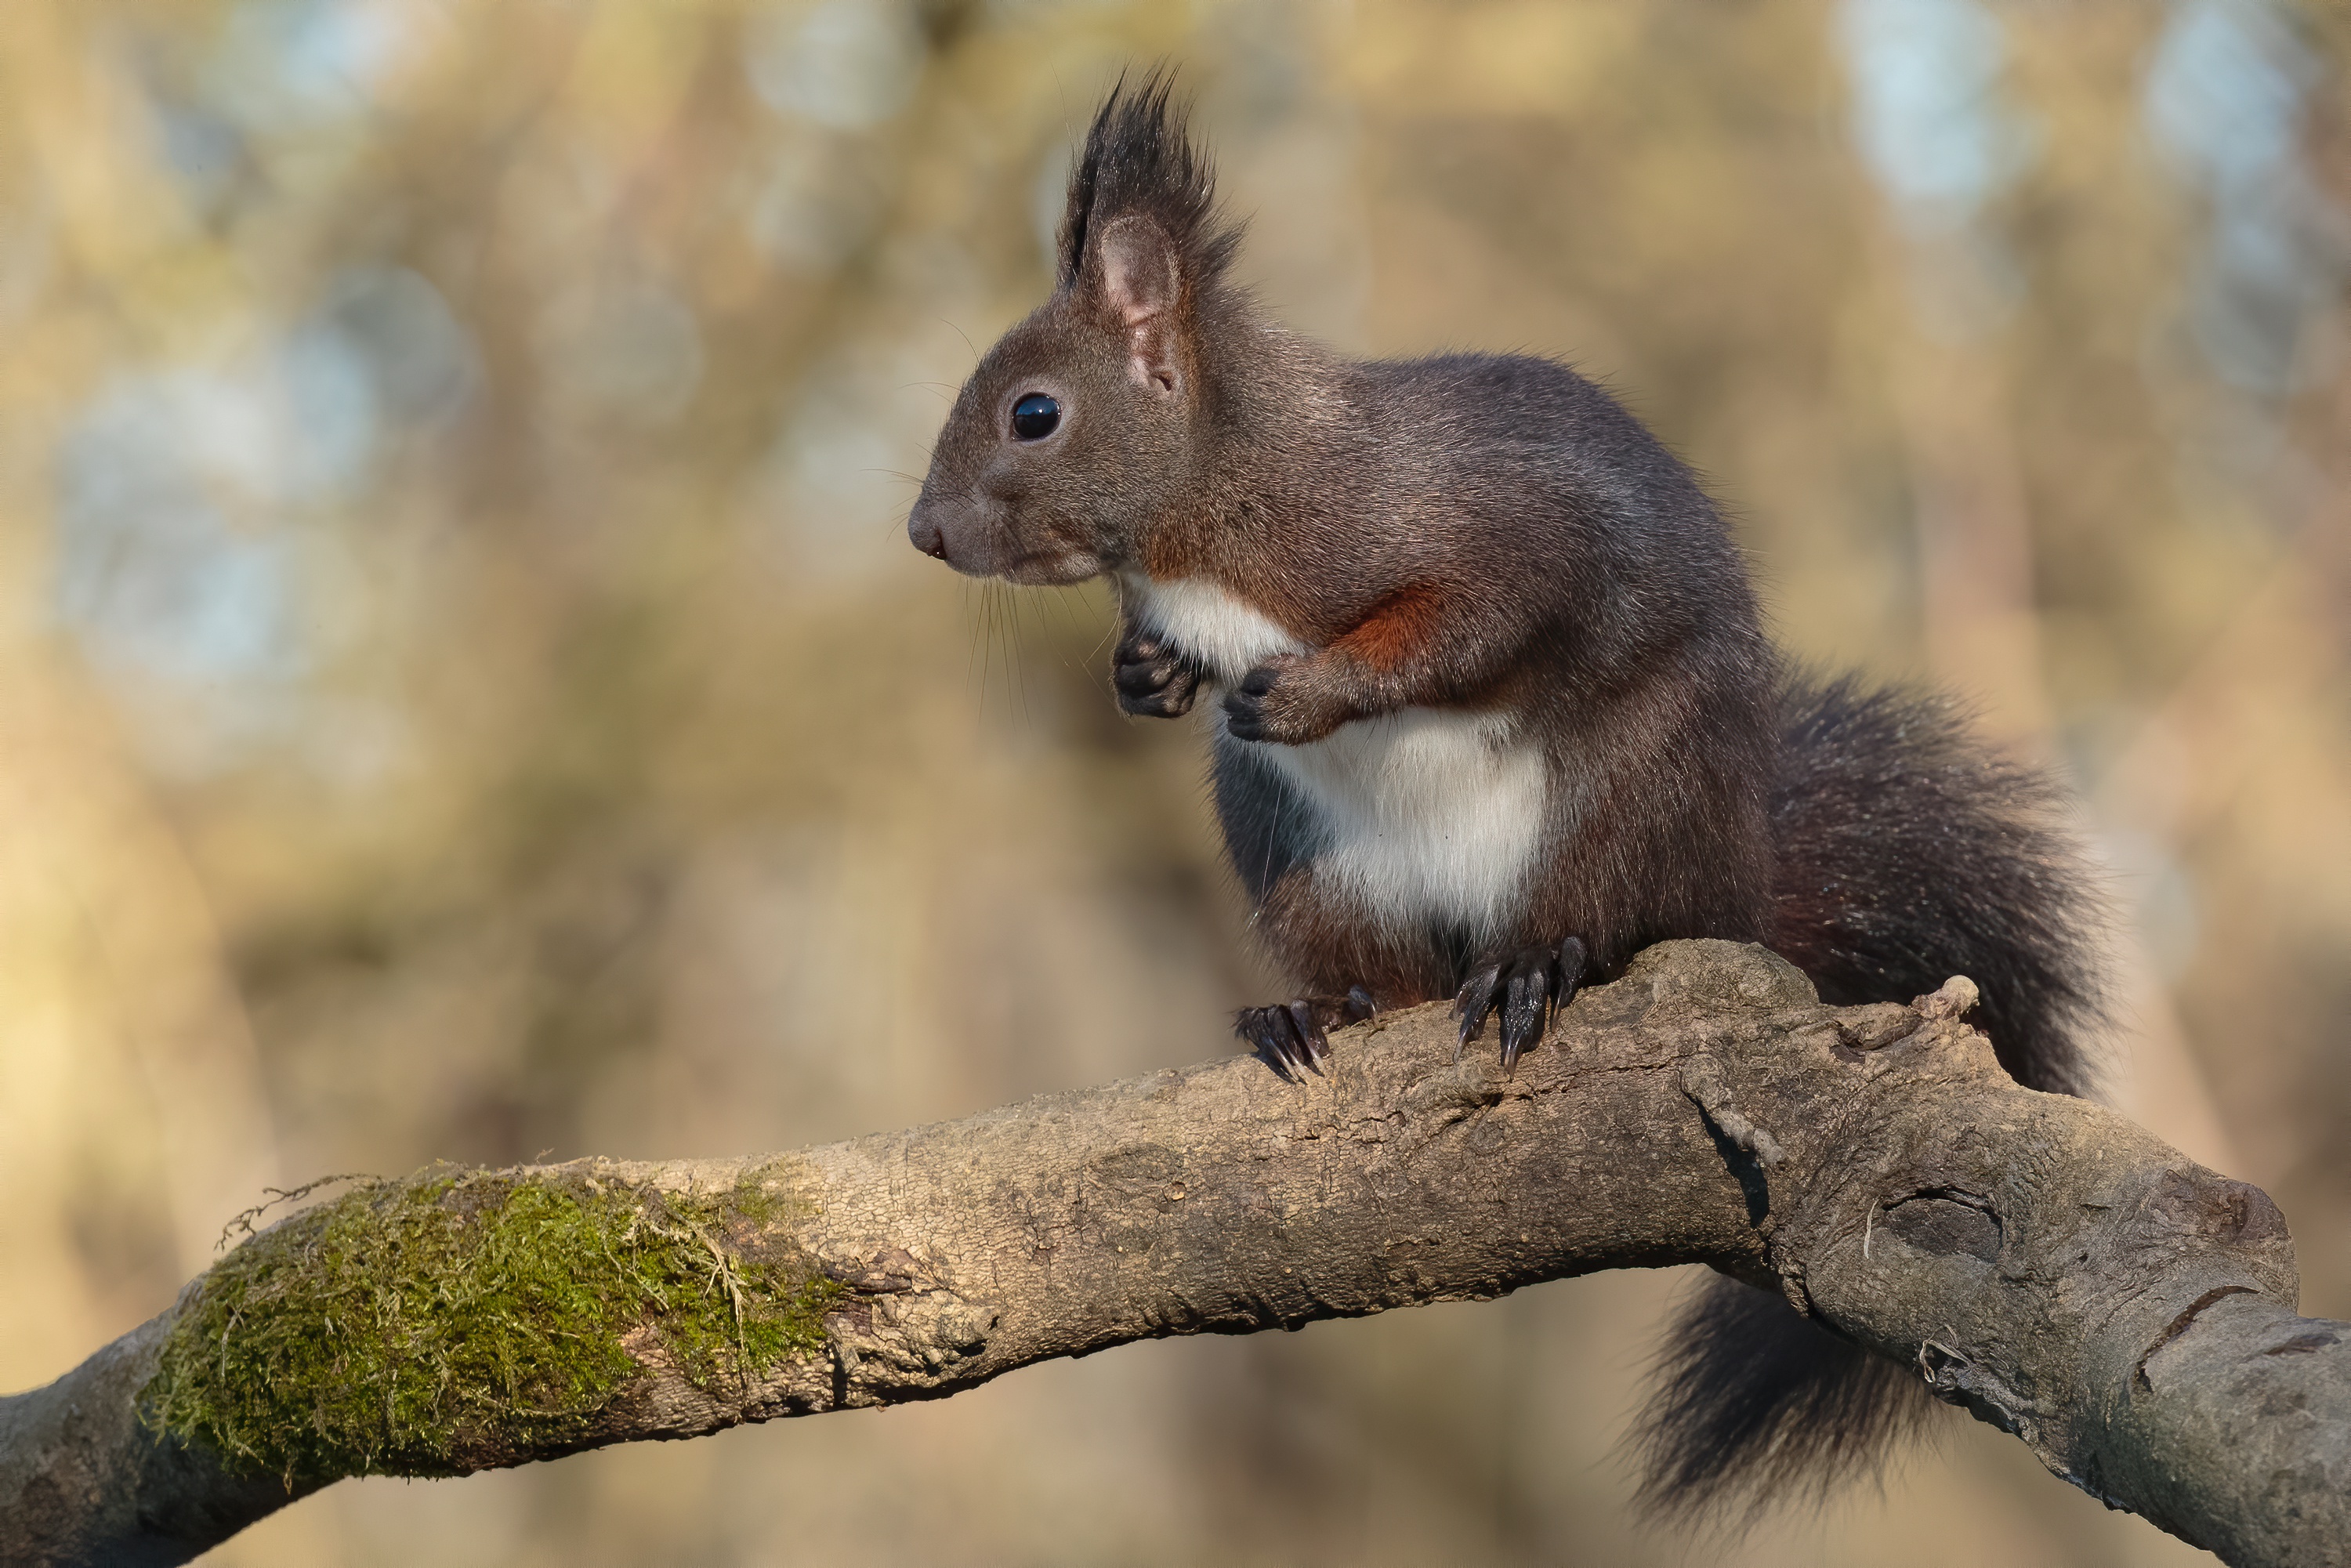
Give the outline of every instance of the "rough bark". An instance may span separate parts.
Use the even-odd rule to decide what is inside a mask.
[[[2206,1171],[2104,1108],[2017,1088],[1961,1018],[1974,989],[1961,979],[1916,1007],[1823,1008],[1802,975],[1762,949],[1699,941],[1652,949],[1622,981],[1579,996],[1548,1044],[1503,1078],[1488,1046],[1456,1061],[1443,1009],[1418,1009],[1336,1037],[1331,1072],[1290,1083],[1248,1057],[1055,1095],[946,1124],[751,1161],[635,1165],[597,1160],[408,1186],[399,1201],[482,1213],[525,1185],[647,1203],[645,1225],[706,1248],[742,1351],[697,1360],[652,1314],[625,1336],[627,1376],[559,1417],[501,1418],[496,1401],[421,1439],[305,1434],[304,1447],[237,1455],[154,1435],[143,1422],[177,1322],[198,1310],[235,1253],[162,1315],[47,1387],[0,1402],[0,1554],[10,1562],[179,1563],[313,1487],[363,1468],[445,1474],[525,1462],[604,1443],[698,1435],[743,1422],[949,1395],[1034,1362],[1172,1333],[1250,1332],[1443,1300],[1491,1298],[1528,1283],[1608,1268],[1702,1262],[1778,1290],[1829,1327],[1917,1370],[1937,1393],[2018,1436],[2059,1476],[2238,1564],[2351,1563],[2351,1325],[2296,1317],[2297,1280],[2283,1220],[2260,1190]],[[788,1294],[822,1326],[767,1358],[742,1339],[760,1291]]]

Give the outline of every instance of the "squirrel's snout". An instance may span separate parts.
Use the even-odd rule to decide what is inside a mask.
[[[918,507],[909,517],[908,533],[914,546],[924,553],[943,561],[948,559],[944,531],[935,521]]]

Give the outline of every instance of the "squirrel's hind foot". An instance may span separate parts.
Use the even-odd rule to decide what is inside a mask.
[[[1491,957],[1476,967],[1458,995],[1453,1010],[1460,1021],[1456,1054],[1479,1034],[1489,1014],[1499,1011],[1502,1065],[1506,1074],[1514,1071],[1518,1058],[1541,1041],[1552,1012],[1568,1005],[1585,972],[1588,956],[1583,940],[1570,936],[1556,950],[1536,947],[1511,950]]]
[[[1310,1068],[1319,1072],[1331,1057],[1327,1030],[1369,1019],[1378,1011],[1372,996],[1359,985],[1343,998],[1312,996],[1285,1004],[1241,1009],[1235,1016],[1235,1034],[1286,1078],[1300,1080]]]

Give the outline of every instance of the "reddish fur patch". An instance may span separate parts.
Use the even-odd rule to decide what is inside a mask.
[[[1156,581],[1171,581],[1193,576],[1207,563],[1196,528],[1185,526],[1180,520],[1170,519],[1153,530],[1144,541],[1142,564],[1146,574]]]
[[[1170,582],[1202,577],[1222,588],[1241,602],[1302,641],[1314,643],[1327,634],[1312,601],[1296,592],[1283,574],[1252,562],[1228,542],[1218,549],[1210,525],[1198,517],[1169,518],[1153,531],[1144,543],[1141,563],[1146,575],[1155,582]]]
[[[1374,670],[1387,673],[1404,666],[1429,646],[1442,622],[1447,597],[1434,585],[1416,584],[1398,589],[1379,601],[1358,625],[1335,641],[1333,648],[1350,653]]]

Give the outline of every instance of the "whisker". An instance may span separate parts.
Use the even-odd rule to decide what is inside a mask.
[[[1270,888],[1271,870],[1282,812],[1286,803],[1287,789],[1277,790],[1267,835],[1259,881],[1260,887]]]
[[[981,717],[985,716],[985,672],[981,661],[983,614],[974,611],[971,595],[976,585],[980,591],[984,607],[987,585],[984,581],[977,584],[967,577],[961,583],[964,615],[970,629],[970,640],[967,653],[967,682],[968,690],[976,675],[978,681],[977,693]]]
[[[1004,620],[1006,606],[1006,588],[1001,582],[991,582],[989,622],[990,670],[1000,658],[1005,662],[1004,690],[1004,710],[1006,720],[1009,720],[1012,713],[1011,692],[1011,673],[1008,656],[1005,649]]]
[[[1027,676],[1030,664],[1024,629],[1024,619],[1020,612],[1024,606],[1041,614],[1041,607],[1036,603],[1038,596],[1033,593],[1016,593],[1014,597],[1013,638],[1019,659],[1017,683],[1024,727],[1033,729],[1034,726],[1030,711]]]
[[[1117,612],[1099,637],[1091,653],[1091,657],[1099,661],[1105,650],[1113,646],[1124,618],[1123,591],[1118,595],[1119,601]]]
[[[1058,585],[1050,601],[1060,615],[1064,636],[1055,640],[1054,645],[1065,667],[1077,667],[1068,652],[1068,643],[1074,638],[1080,627],[1071,607],[1071,589],[1069,585]],[[1040,621],[1045,614],[1040,607]]]
[[[942,323],[947,325],[966,342],[973,362],[976,368],[980,356],[975,343],[960,327],[953,321],[944,318],[938,318]]]
[[[1002,604],[1002,625],[1005,657],[1006,716],[1008,724],[1020,725],[1026,718],[1025,695],[1019,659],[1019,599],[1016,591],[1007,589]]]
[[[989,693],[992,686],[995,653],[994,613],[998,591],[997,584],[992,580],[982,582],[980,595],[980,615],[978,623],[980,668],[979,715],[984,725],[987,717]]]

